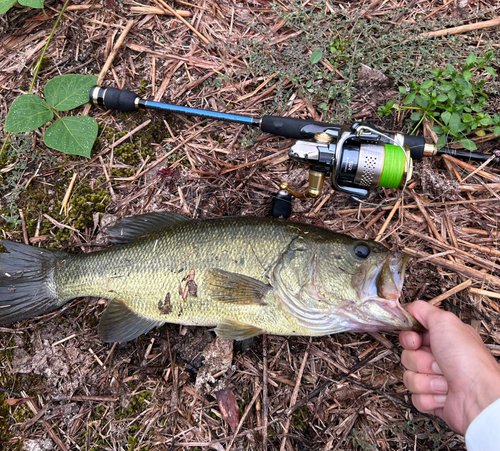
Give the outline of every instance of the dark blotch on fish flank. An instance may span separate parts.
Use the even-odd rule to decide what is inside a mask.
[[[197,285],[194,280],[190,280],[187,282],[187,286],[189,295],[194,296],[192,297],[197,297],[197,289],[198,289]]]
[[[171,313],[172,312],[172,308],[170,300],[170,292],[168,292],[163,302],[161,299],[158,304],[158,310],[163,314],[167,315]]]

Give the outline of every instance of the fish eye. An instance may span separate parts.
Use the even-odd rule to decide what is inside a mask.
[[[354,254],[356,258],[361,259],[367,259],[371,252],[369,247],[366,244],[362,243],[358,243],[354,245]]]

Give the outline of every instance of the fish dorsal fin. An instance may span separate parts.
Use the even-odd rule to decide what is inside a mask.
[[[211,269],[207,275],[207,283],[213,299],[218,301],[230,303],[251,304],[266,305],[263,299],[266,294],[271,288],[271,287],[258,280],[251,277],[218,269]]]
[[[121,219],[113,226],[108,230],[109,240],[110,244],[117,245],[122,245],[129,244],[135,241],[139,238],[149,235],[164,228],[172,225],[190,221],[192,219],[179,214],[171,212],[155,212]]]
[[[124,302],[118,299],[114,299],[110,303],[105,311],[99,324],[99,335],[102,340],[109,343],[116,342],[124,342],[132,340],[156,327],[163,325],[165,322],[145,318],[132,311]]]
[[[227,319],[220,322],[214,330],[218,336],[224,339],[245,340],[261,334],[265,332],[265,331],[257,327],[234,320]]]

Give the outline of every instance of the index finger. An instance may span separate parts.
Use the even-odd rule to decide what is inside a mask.
[[[405,331],[401,331],[399,336],[399,340],[402,346],[406,349],[411,350],[415,350],[419,349],[423,347],[430,347],[430,335],[428,331],[423,332]]]

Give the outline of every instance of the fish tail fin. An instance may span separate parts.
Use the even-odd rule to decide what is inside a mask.
[[[56,288],[53,278],[53,271],[57,260],[68,256],[62,252],[43,249],[4,240],[0,242],[8,253],[0,253],[0,325],[8,324],[47,313],[59,307],[64,303],[58,300]]]

